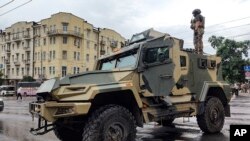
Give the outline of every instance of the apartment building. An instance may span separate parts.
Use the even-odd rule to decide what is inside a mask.
[[[52,15],[48,18],[42,20],[38,22],[19,22],[4,30],[0,35],[0,47],[1,55],[0,68],[4,74],[6,80],[15,80],[16,82],[21,79],[26,75],[31,76],[36,79],[39,80],[49,79],[55,77],[62,77],[68,74],[75,74],[80,72],[92,70],[96,61],[100,56],[110,54],[116,49],[124,46],[125,39],[120,34],[113,30],[105,28],[97,28],[83,19],[70,13],[61,12]]]
[[[0,62],[1,66],[1,70],[4,75],[4,79],[11,80],[16,81],[14,80],[19,80],[23,78],[23,76],[32,76],[33,72],[33,40],[32,27],[37,23],[33,22],[18,22],[5,29],[5,31],[1,33],[0,38],[0,52],[1,57]]]

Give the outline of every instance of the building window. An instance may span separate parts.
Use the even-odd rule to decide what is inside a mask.
[[[16,68],[16,75],[19,76],[19,68]]]
[[[46,67],[43,67],[43,69],[42,72],[43,70],[42,74],[46,74]]]
[[[77,33],[77,28],[78,27],[74,26],[74,32]]]
[[[97,56],[94,56],[94,60],[97,60]]]
[[[52,72],[52,67],[50,65],[49,69],[49,73],[51,76]]]
[[[90,47],[90,43],[91,42],[87,41],[87,46],[88,50]]]
[[[63,23],[62,27],[63,25],[63,32],[67,32],[68,27],[68,23]]]
[[[40,67],[37,68],[38,74],[39,76],[40,74]]]
[[[62,59],[65,60],[67,59],[67,51],[63,50],[65,51],[62,51]]]
[[[22,67],[21,69],[22,73],[21,71],[22,75],[24,75],[24,68]]]
[[[14,68],[12,68],[12,75],[14,75]]]
[[[86,61],[89,62],[89,54],[86,54]]]
[[[79,62],[80,58],[80,52],[77,52],[77,59]]]
[[[42,60],[46,60],[46,52],[44,51],[42,56]]]
[[[55,74],[55,67],[53,67],[53,74]]]
[[[24,61],[24,54],[22,54],[22,61]]]
[[[67,72],[67,67],[66,66],[62,66],[62,77],[66,76]]]
[[[52,59],[52,51],[50,51],[49,54],[49,60]]]
[[[54,49],[53,51],[53,59],[57,58],[56,57],[56,53]]]
[[[34,71],[35,76],[37,73],[37,68],[35,66]]]
[[[89,71],[89,68],[86,68],[86,71]]]
[[[74,52],[74,60],[77,60],[77,52]]]
[[[78,66],[77,68],[77,73],[81,72],[80,71],[80,68]]]
[[[29,75],[29,72],[30,68],[28,66],[26,70],[27,71],[27,75]]]
[[[57,43],[56,42],[56,37],[53,37],[53,44]]]
[[[90,29],[87,29],[87,36],[89,39],[90,35]]]
[[[52,37],[50,37],[50,44],[54,43],[53,42]]]
[[[44,24],[43,29],[44,33],[46,33],[46,26]]]
[[[37,60],[41,60],[40,59],[41,55],[40,57],[40,52],[38,52]]]
[[[43,40],[43,44],[45,47],[46,43],[46,38],[44,38]]]
[[[63,37],[63,44],[67,44],[67,37]]]

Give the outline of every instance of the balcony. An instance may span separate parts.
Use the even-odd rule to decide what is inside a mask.
[[[26,51],[30,51],[31,47],[30,49],[30,46],[25,46],[22,48]]]
[[[29,34],[25,34],[24,36],[23,34],[23,38],[27,40],[31,39],[31,36]]]
[[[3,51],[8,54],[11,53],[10,49],[8,48]]]
[[[7,65],[10,65],[10,60],[8,59],[4,59],[4,63]]]
[[[31,63],[30,59],[26,59],[28,60],[24,60],[24,62],[26,65],[30,65],[30,61]]]
[[[5,42],[10,42],[12,40],[9,38],[5,38]]]
[[[14,61],[14,65],[19,66],[20,65],[20,61],[16,59]]]
[[[49,31],[47,32],[48,36],[62,35],[66,35],[82,38],[83,36],[84,35],[80,33],[75,31],[67,30],[69,31],[64,31],[60,29],[55,30]]]
[[[21,40],[22,39],[18,36],[16,36],[12,38],[13,41],[20,42]]]

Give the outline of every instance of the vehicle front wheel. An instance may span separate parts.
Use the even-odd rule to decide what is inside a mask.
[[[200,115],[197,116],[197,121],[200,128],[203,132],[208,133],[215,133],[220,132],[223,127],[225,118],[225,113],[224,108],[222,103],[218,98],[214,97],[210,98],[206,101],[205,106],[204,112]]]
[[[65,120],[63,119],[59,119],[55,122],[54,123],[54,132],[58,139],[62,140],[63,141],[82,141],[82,137],[83,127],[84,125],[80,123],[84,122],[76,119],[77,118],[71,118],[73,119],[69,119]],[[81,122],[78,122],[79,121]]]
[[[102,107],[93,112],[89,118],[83,131],[83,140],[81,141],[134,141],[136,136],[136,126],[134,117],[129,110],[121,106],[115,105],[109,105]]]

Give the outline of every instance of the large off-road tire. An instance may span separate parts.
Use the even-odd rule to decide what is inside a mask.
[[[197,121],[200,128],[203,132],[208,133],[215,133],[220,132],[223,127],[225,119],[225,113],[224,108],[222,103],[219,99],[215,97],[210,97],[212,98],[207,99],[207,101],[206,101],[203,114],[197,116]]]
[[[160,124],[163,126],[169,126],[173,124],[174,118],[172,119],[164,120],[160,121]]]
[[[136,133],[136,126],[134,117],[129,110],[121,106],[115,105],[109,105],[102,107],[93,112],[89,118],[83,131],[83,140],[81,141],[135,141]]]
[[[53,130],[58,139],[60,139],[62,141],[82,141],[82,134],[84,125],[82,124],[78,124],[74,123],[73,119],[72,118],[72,122],[66,122],[62,119],[61,121],[60,119],[58,120],[54,123],[54,130]]]

